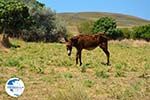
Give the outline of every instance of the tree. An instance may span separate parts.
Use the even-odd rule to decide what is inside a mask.
[[[113,18],[109,17],[101,17],[101,18],[97,20],[94,24],[93,29],[93,33],[97,33],[102,32],[106,35],[111,39],[119,39],[123,38],[123,32],[119,29],[117,29],[117,25],[115,20]]]
[[[39,2],[36,0],[1,0],[0,3],[0,19],[1,17],[0,24],[0,30],[2,30],[1,33],[3,33],[3,38],[1,43],[2,43],[8,47],[12,46],[11,45],[8,38],[11,34],[11,36],[23,39],[25,41],[30,41],[39,42],[37,41],[51,42],[58,41],[60,38],[65,36],[66,34],[66,28],[64,24],[57,18],[56,13],[49,8],[46,8],[44,4]]]
[[[22,0],[26,5],[27,3],[27,7],[28,5],[30,15],[32,18],[33,26],[32,24],[28,30],[24,29],[23,32],[23,40],[28,41],[32,41],[39,42],[37,41],[50,42],[58,41],[60,37],[64,37],[64,36],[66,33],[66,28],[63,22],[59,20],[57,16],[56,17],[56,13],[49,8],[45,7],[45,5],[43,3],[39,2],[36,0]]]
[[[117,25],[115,20],[109,17],[101,17],[101,18],[97,20],[94,24],[93,28],[93,32],[96,33],[101,32],[108,33],[115,29],[116,29]]]
[[[28,8],[24,3],[18,1],[12,0],[1,0],[0,3],[0,23],[3,36],[2,39],[1,43],[6,47],[8,47],[8,48],[12,46],[10,42],[9,41],[9,36],[12,34],[16,34],[16,30],[25,28],[26,27],[27,27],[25,23],[26,21],[24,20],[28,19],[29,15]]]

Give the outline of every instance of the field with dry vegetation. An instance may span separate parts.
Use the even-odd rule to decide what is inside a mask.
[[[106,57],[100,48],[96,48],[95,50],[91,51],[83,50],[83,63],[82,67],[75,65],[75,54],[77,50],[73,49],[73,53],[71,57],[67,57],[66,49],[64,44],[54,43],[26,43],[22,41],[18,40],[10,40],[14,44],[20,44],[22,48],[12,48],[8,50],[1,48],[0,51],[0,100],[15,100],[7,95],[5,91],[5,84],[8,79],[12,77],[17,77],[21,78],[24,82],[25,86],[25,90],[23,94],[17,100],[149,100],[150,96],[150,43],[143,41],[124,40],[122,41],[109,41],[109,50],[111,54],[111,66],[106,66],[101,63],[106,62]]]

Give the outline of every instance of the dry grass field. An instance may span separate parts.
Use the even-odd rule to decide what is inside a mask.
[[[96,48],[95,50],[91,51],[83,50],[83,63],[82,67],[75,65],[75,56],[76,50],[74,49],[71,57],[68,57],[67,54],[66,49],[64,44],[52,43],[26,43],[22,41],[18,40],[10,40],[14,44],[20,44],[22,48],[12,48],[8,50],[1,48],[0,51],[0,100],[149,100],[150,98],[150,43],[143,41],[124,40],[122,41],[109,41],[109,50],[111,54],[111,66],[106,66],[101,63],[106,62],[106,57],[100,48]],[[7,80],[12,77],[17,77],[21,78],[24,82],[25,86],[25,90],[23,94],[18,98],[13,98],[7,95],[4,88]]]

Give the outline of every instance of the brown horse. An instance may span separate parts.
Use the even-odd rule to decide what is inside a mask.
[[[108,41],[107,37],[101,34],[98,34],[94,35],[79,35],[75,36],[68,40],[69,39],[65,38],[66,44],[68,55],[69,56],[71,55],[72,47],[75,47],[77,49],[76,58],[76,64],[78,64],[78,58],[80,62],[80,67],[82,64],[81,57],[82,49],[91,50],[95,49],[98,45],[102,50],[103,50],[107,57],[107,63],[105,64],[109,65],[109,58],[110,54],[108,50]]]

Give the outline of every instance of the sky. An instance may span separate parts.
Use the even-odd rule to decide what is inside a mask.
[[[43,3],[48,7],[55,11],[57,12],[55,13],[70,12],[102,12],[119,13],[129,15],[136,16],[145,19],[150,20],[150,0],[37,0],[40,1],[42,3]]]

